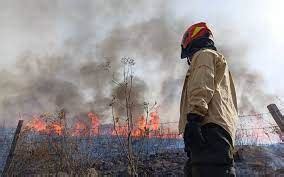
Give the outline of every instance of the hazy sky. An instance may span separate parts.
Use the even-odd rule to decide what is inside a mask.
[[[263,0],[252,0],[248,1],[244,0],[232,1],[220,0],[216,1],[192,1],[192,4],[188,1],[183,1],[183,3],[176,3],[175,8],[178,16],[182,16],[186,17],[189,13],[193,13],[197,21],[200,20],[214,19],[211,24],[214,30],[218,30],[219,27],[224,27],[235,32],[231,34],[232,40],[237,36],[241,36],[249,46],[248,51],[248,55],[246,58],[250,66],[251,70],[256,70],[262,74],[266,82],[267,89],[272,93],[278,93],[283,94],[284,84],[282,77],[283,73],[284,59],[283,49],[284,39],[283,31],[284,23],[283,19],[284,13],[283,9],[284,1],[278,0],[273,0],[269,1]]]
[[[225,28],[232,31],[231,37],[238,36],[242,36],[249,45],[249,57],[247,57],[251,70],[255,69],[262,73],[267,83],[266,85],[270,92],[278,92],[284,89],[284,82],[282,82],[282,69],[284,62],[282,48],[284,41],[283,29],[284,25],[283,15],[284,11],[282,9],[284,2],[280,0],[252,0],[248,1],[244,0],[232,1],[223,0],[211,1],[191,1],[186,0],[182,1],[171,1],[171,6],[167,8],[169,17],[173,21],[180,18],[185,19],[190,17],[190,23],[194,18],[196,22],[198,21],[207,21],[215,32],[220,28]],[[0,0],[0,37],[1,41],[0,46],[0,60],[1,68],[4,68],[13,63],[18,56],[27,51],[31,51],[39,54],[57,49],[65,38],[72,36],[72,30],[79,28],[76,23],[76,13],[72,16],[64,17],[64,12],[60,12],[60,4],[70,4],[70,10],[75,12],[81,6],[76,6],[76,1],[64,1],[60,0],[56,3],[45,0],[36,1],[32,0],[22,1],[13,1]],[[156,8],[159,3],[151,3],[148,0],[142,8],[137,10],[141,16],[132,17],[126,15],[124,23],[131,22],[149,17],[154,17]],[[96,12],[91,12],[89,18],[91,19]],[[73,18],[73,24],[71,19],[67,18]],[[98,27],[104,27],[102,24]],[[29,10],[33,10],[32,14]],[[65,13],[70,14],[70,11]],[[240,34],[235,35],[235,32]]]

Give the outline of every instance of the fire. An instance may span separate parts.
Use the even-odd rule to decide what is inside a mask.
[[[73,131],[71,133],[72,136],[94,136],[99,135],[99,131],[100,123],[99,117],[94,113],[93,112],[89,112],[88,114],[87,112],[88,122],[89,120],[90,124],[87,123],[81,119],[78,119],[73,126]]]
[[[41,119],[38,117],[33,116],[33,118],[27,125],[28,128],[38,132],[42,132],[46,130],[46,126],[47,128],[46,122],[45,122]]]
[[[50,128],[51,126],[50,131],[59,135],[62,135],[63,131],[63,127],[60,123],[56,122],[52,123],[50,126]]]
[[[36,116],[33,116],[32,120],[27,124],[27,128],[28,128],[34,131],[42,133],[47,133],[49,134],[54,133],[60,135],[61,135],[63,131],[63,127],[60,123],[56,122],[49,123],[43,120],[43,119]]]
[[[132,134],[132,135],[136,137],[140,137],[144,135],[145,135],[145,131],[147,128],[146,124],[146,120],[144,116],[142,116],[139,118],[138,119],[136,123],[136,126]]]
[[[89,111],[88,116],[91,121],[91,135],[98,135],[99,133],[99,129],[100,123],[99,119],[94,113],[90,112]]]
[[[160,118],[157,111],[153,112],[151,112],[150,115],[150,126],[153,131],[157,131],[159,129],[160,125]]]
[[[150,137],[159,136],[159,131],[158,133],[160,126],[160,116],[159,116],[157,111],[155,111],[150,113],[149,119],[148,123],[144,115],[138,118],[135,122],[132,131],[131,135],[135,137],[140,137],[145,136]],[[114,130],[112,134],[115,135],[123,136],[127,136],[127,133],[129,130],[127,125],[123,126],[121,126],[120,122],[116,122],[115,130]]]
[[[87,133],[88,128],[86,124],[85,123],[81,121],[77,121],[74,126],[74,128],[71,134],[73,136],[85,136]]]
[[[50,134],[63,135],[63,132],[68,134],[71,136],[97,136],[101,134],[100,129],[100,120],[98,116],[93,112],[88,112],[85,117],[89,119],[83,119],[81,118],[76,120],[71,127],[70,131],[66,131],[66,125],[61,122],[65,120],[57,116],[58,120],[51,120],[44,116],[33,116],[31,121],[27,125],[27,127],[34,131],[42,133]],[[115,122],[115,127],[112,131],[111,135],[128,136],[131,131],[131,136],[139,138],[140,137],[146,137],[151,138],[155,137],[160,138],[174,138],[178,137],[178,133],[170,133],[170,128],[164,126],[161,129],[160,121],[160,117],[157,111],[152,111],[154,112],[150,112],[149,117],[145,117],[145,114],[136,119],[134,123],[132,128],[128,128],[127,122],[120,122],[119,118]]]
[[[128,126],[126,126],[116,125],[115,128],[115,130],[113,130],[112,135],[125,136],[127,136],[128,132]]]

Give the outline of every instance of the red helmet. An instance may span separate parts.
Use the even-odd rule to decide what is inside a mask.
[[[184,34],[183,37],[181,45],[182,50],[181,55],[181,57],[182,59],[188,57],[189,53],[190,52],[188,52],[190,48],[193,41],[200,38],[204,37],[208,37],[213,34],[212,33],[211,30],[207,27],[206,23],[203,22],[197,23],[189,27]]]

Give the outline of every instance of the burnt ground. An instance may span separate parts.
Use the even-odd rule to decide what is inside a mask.
[[[177,150],[175,151],[169,152],[159,153],[146,157],[138,162],[138,170],[139,176],[183,176],[183,164],[186,160],[186,154],[182,151],[184,150]],[[118,176],[127,176],[127,162],[126,158],[116,158],[116,159],[105,161],[98,161],[94,163],[94,167],[98,172],[98,173],[103,175]]]
[[[237,147],[238,151],[238,154],[236,158],[237,177],[258,176],[273,176],[280,177],[284,176],[284,144],[275,144],[277,145],[261,146],[245,146]],[[138,164],[138,170],[139,176],[155,176],[159,177],[170,176],[183,176],[183,167],[186,160],[186,155],[183,151],[183,149],[174,150],[162,153],[158,153],[148,156],[141,160]],[[93,166],[99,174],[109,176],[127,176],[127,160],[124,158],[117,158],[106,161],[96,161]]]

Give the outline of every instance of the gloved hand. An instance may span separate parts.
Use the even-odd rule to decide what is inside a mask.
[[[201,129],[201,123],[203,120],[205,118],[197,114],[191,113],[190,112],[187,116],[187,121],[188,121],[185,128],[184,135],[185,150],[186,152],[193,151],[200,148],[205,144],[205,140],[202,134]]]

